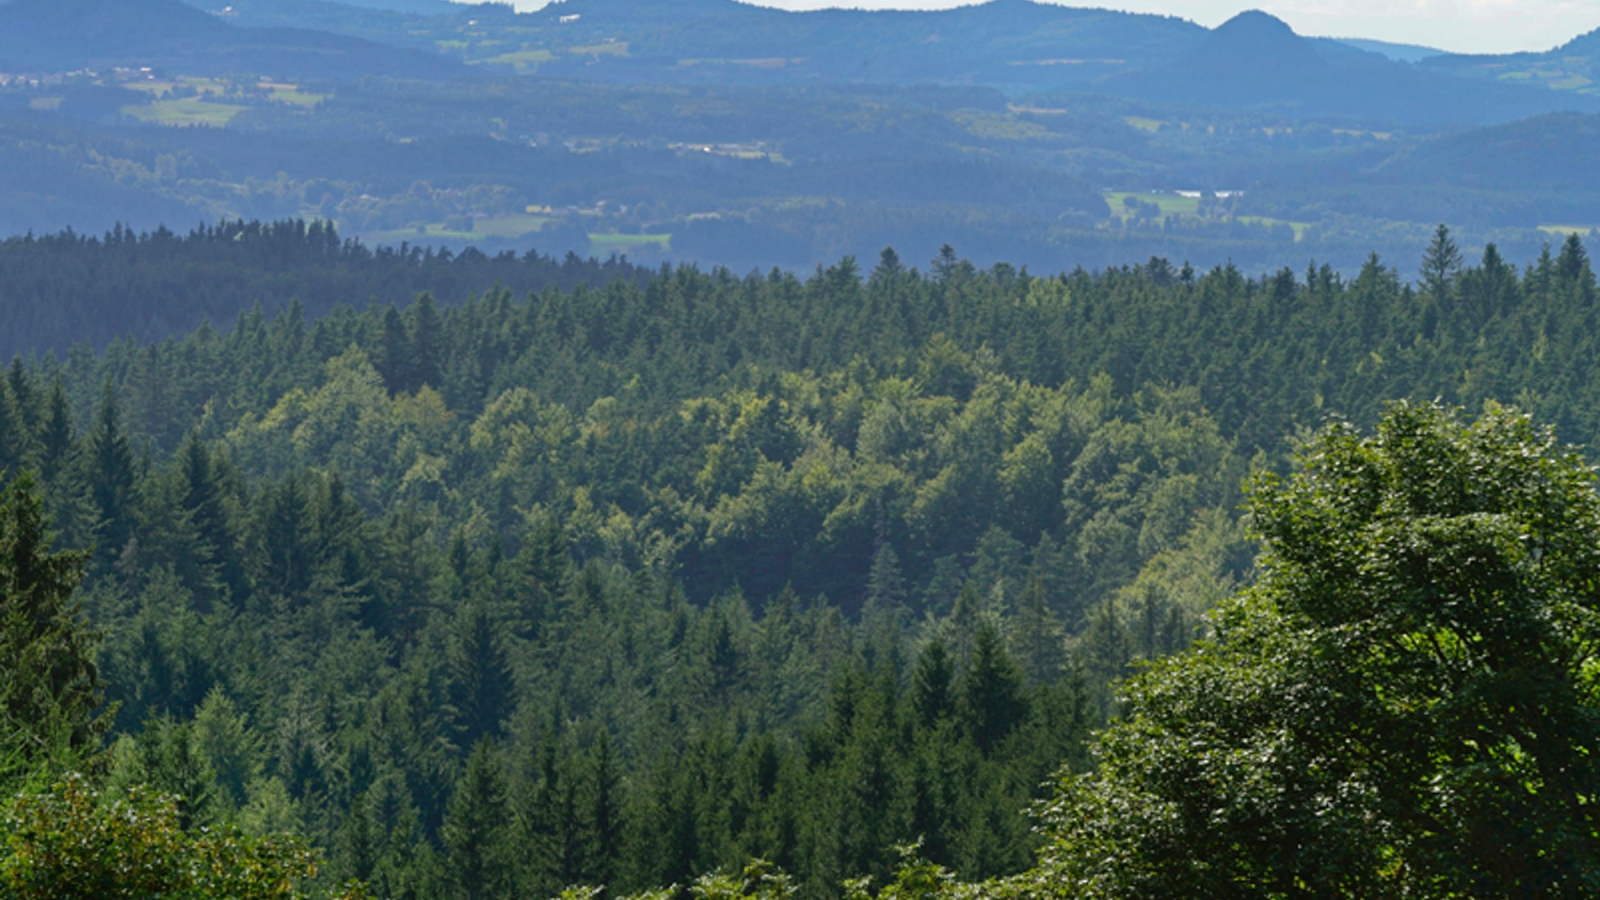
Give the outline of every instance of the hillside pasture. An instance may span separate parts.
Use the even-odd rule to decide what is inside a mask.
[[[442,222],[424,224],[406,228],[367,232],[360,235],[364,241],[373,244],[397,244],[403,241],[415,242],[428,239],[439,239],[457,241],[471,241],[495,239],[514,239],[536,234],[552,221],[551,217],[520,213],[503,214],[473,219],[471,231]]]
[[[553,52],[547,49],[525,49],[518,51],[510,52],[471,61],[472,65],[504,65],[511,66],[519,70],[533,68],[553,60],[555,56]]]
[[[655,249],[666,250],[670,249],[671,234],[633,234],[591,233],[589,236],[593,255],[602,258],[615,254],[625,254],[640,249]]]
[[[1192,216],[1199,212],[1199,198],[1184,197],[1174,193],[1156,192],[1133,192],[1112,191],[1104,193],[1104,198],[1110,209],[1112,216],[1126,221],[1134,216],[1124,204],[1125,200],[1130,197],[1140,202],[1154,204],[1159,208],[1162,218]]]
[[[180,99],[159,100],[147,105],[132,105],[121,107],[124,114],[144,123],[172,127],[225,127],[236,116],[245,110],[247,106],[212,102],[197,98],[184,98]]]

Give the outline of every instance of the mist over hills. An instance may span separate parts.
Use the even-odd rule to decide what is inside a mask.
[[[1579,36],[1558,54],[1466,58],[1369,41],[1305,38],[1269,14],[1250,10],[1212,30],[1179,18],[1006,0],[940,11],[786,11],[727,0],[567,0],[532,13],[430,0],[66,0],[16,0],[0,6],[0,60],[0,100],[0,229],[189,226],[223,216],[325,218],[366,241],[606,255],[750,268],[812,266],[847,254],[869,259],[891,244],[924,259],[948,243],[977,260],[1065,268],[1169,257],[1206,265],[1232,261],[1251,272],[1310,257],[1350,271],[1373,250],[1408,254],[1440,220],[1481,229],[1466,239],[1498,242],[1510,257],[1532,258],[1552,234],[1600,228],[1600,188],[1587,184],[1589,117],[1600,109],[1583,67],[1600,35]]]
[[[1292,115],[1379,119],[1401,122],[1502,122],[1540,112],[1600,108],[1594,97],[1568,96],[1516,84],[1480,83],[1466,91],[1460,80],[1331,41],[1313,41],[1297,35],[1287,24],[1265,13],[1253,11],[1239,14],[1205,36],[1196,47],[1170,64],[1159,65],[1104,79],[1094,87],[1108,92],[1165,102],[1234,108],[1258,107],[1282,110]]]
[[[438,55],[391,47],[367,40],[300,28],[241,28],[179,0],[13,0],[0,6],[0,57],[16,67],[54,72],[103,66],[161,66],[198,74],[253,72],[283,77],[351,78],[381,75],[423,78],[445,78],[467,74],[463,67]]]

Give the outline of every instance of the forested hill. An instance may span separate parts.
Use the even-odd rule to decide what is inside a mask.
[[[551,287],[569,290],[580,284],[598,286],[617,278],[641,282],[651,273],[616,259],[601,262],[570,255],[561,261],[535,253],[486,255],[471,248],[460,253],[409,246],[371,248],[339,237],[330,224],[295,220],[275,223],[229,221],[180,234],[164,229],[135,233],[119,226],[99,238],[70,232],[0,240],[0,357],[65,352],[77,343],[100,349],[119,336],[149,342],[192,331],[204,322],[230,329],[240,314],[257,307],[270,316],[298,301],[303,315],[319,317],[339,303],[359,305],[373,299],[405,303],[426,291],[451,304],[498,285],[519,294]]]
[[[887,250],[869,271],[847,259],[807,277],[682,270],[525,293],[482,283],[473,299],[449,305],[376,281],[314,319],[294,305],[152,343],[119,339],[104,351],[15,363],[0,380],[0,470],[33,470],[62,545],[87,549],[84,612],[104,636],[97,657],[108,705],[105,789],[143,783],[179,795],[182,826],[302,833],[329,857],[324,884],[359,877],[380,897],[548,897],[573,882],[606,883],[619,891],[688,884],[698,874],[766,858],[794,875],[804,898],[837,897],[844,878],[893,873],[903,843],[968,878],[1021,871],[1039,842],[1023,812],[1058,767],[1085,768],[1088,731],[1116,709],[1111,683],[1204,634],[1203,613],[1257,575],[1240,514],[1241,482],[1251,470],[1283,469],[1293,439],[1336,413],[1370,424],[1397,397],[1514,401],[1589,445],[1600,435],[1600,291],[1579,239],[1519,272],[1490,249],[1469,264],[1442,228],[1413,286],[1376,258],[1351,280],[1320,267],[1251,279],[1226,266],[1202,273],[1167,263],[1038,277],[1005,265],[980,270],[947,251],[919,272]],[[186,243],[168,238],[101,244],[57,238],[62,272],[107,252],[148,265]],[[384,263],[326,239],[371,268],[496,274],[496,260]],[[299,273],[297,249],[278,265],[286,279],[317,277],[318,258]],[[14,492],[0,524],[30,521]],[[6,766],[34,751],[0,746]]]

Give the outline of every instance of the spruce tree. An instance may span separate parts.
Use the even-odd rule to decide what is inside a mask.
[[[986,754],[993,751],[1026,716],[1027,702],[1021,673],[1006,651],[998,632],[992,624],[986,622],[975,635],[971,663],[963,676],[960,688],[960,711],[968,733],[979,750]]]
[[[1459,247],[1451,235],[1450,229],[1443,223],[1437,227],[1433,240],[1425,251],[1421,266],[1421,273],[1424,290],[1437,301],[1446,301],[1462,265],[1463,257]]]
[[[88,459],[90,493],[100,520],[97,532],[97,556],[104,561],[115,560],[124,550],[134,531],[133,507],[135,478],[133,453],[121,427],[119,408],[109,384],[105,389],[89,442]]]
[[[922,728],[930,730],[951,713],[954,706],[952,691],[953,669],[948,651],[942,641],[936,638],[925,647],[918,659],[911,689],[913,707]]]
[[[391,394],[408,393],[414,389],[413,358],[411,340],[400,311],[391,303],[384,311],[378,338],[377,366],[386,386]]]
[[[623,826],[622,811],[623,787],[609,732],[602,729],[589,753],[588,776],[584,801],[584,877],[587,882],[600,885],[611,885],[618,874],[618,861],[622,843]]]
[[[449,650],[448,665],[449,715],[457,734],[458,745],[464,748],[473,747],[485,738],[494,738],[502,735],[504,718],[515,708],[516,688],[498,628],[485,604],[479,600],[465,605],[457,616],[456,633]]]
[[[0,506],[0,674],[0,767],[12,753],[26,760],[61,751],[94,750],[108,724],[107,711],[102,710],[103,690],[94,657],[98,636],[82,622],[73,594],[83,578],[84,554],[53,551],[42,503],[35,493],[31,475],[23,474],[6,487]]]
[[[448,806],[441,833],[446,852],[445,863],[450,896],[462,900],[501,900],[512,890],[511,846],[507,843],[508,832],[505,826],[509,811],[500,756],[492,740],[483,740],[474,747]]]
[[[420,389],[424,385],[439,389],[443,387],[442,368],[446,354],[446,343],[444,329],[432,294],[422,293],[409,311],[408,336],[411,355],[409,369],[412,390]]]

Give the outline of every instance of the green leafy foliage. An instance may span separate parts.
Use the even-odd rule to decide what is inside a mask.
[[[254,839],[230,831],[189,833],[179,828],[176,799],[136,789],[123,794],[101,794],[79,777],[69,776],[48,790],[19,796],[0,817],[7,835],[0,851],[0,883],[15,900],[142,900],[156,896],[168,900],[302,900],[305,896],[295,884],[316,874],[312,853],[292,840]],[[366,894],[353,886],[339,900],[358,900]]]
[[[1251,507],[1265,549],[1260,583],[1217,608],[1214,637],[1188,653],[1154,664],[1127,685],[1126,716],[1099,737],[1096,772],[1068,779],[1044,815],[1051,838],[1034,879],[1056,892],[1088,897],[1205,896],[1583,897],[1594,894],[1600,835],[1593,756],[1600,744],[1593,649],[1600,638],[1600,607],[1592,577],[1600,546],[1600,509],[1592,469],[1526,418],[1494,407],[1470,424],[1449,409],[1401,404],[1390,410],[1372,438],[1340,425],[1325,430],[1302,455],[1303,471],[1287,481],[1262,480]]]

